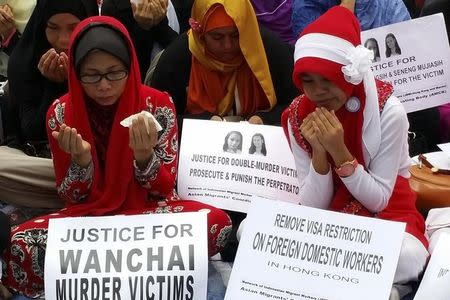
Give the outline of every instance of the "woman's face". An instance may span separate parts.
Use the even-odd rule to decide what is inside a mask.
[[[80,21],[77,17],[69,13],[58,13],[49,18],[45,31],[47,39],[53,49],[54,48],[58,53],[63,52],[67,52],[68,46],[69,48],[70,37],[74,29]]]
[[[238,150],[241,143],[241,139],[239,135],[236,133],[232,133],[228,138],[227,142],[228,146],[228,150],[235,152]]]
[[[304,92],[311,101],[315,102],[318,107],[324,107],[330,111],[332,110],[336,111],[342,107],[346,103],[347,99],[345,92],[332,82],[322,76],[318,74],[312,73],[304,73],[300,75],[303,87]]]
[[[261,148],[263,143],[261,136],[254,136],[252,140],[253,143],[256,148]]]
[[[379,52],[378,51],[378,48],[375,42],[376,41],[370,40],[369,40],[366,45],[366,48],[373,51],[375,53]]]
[[[227,62],[231,61],[238,56],[241,52],[239,42],[239,33],[237,27],[233,26],[234,27],[227,27],[219,28],[209,31],[205,33],[204,38],[205,46],[208,52],[212,54],[215,58],[223,62]]]
[[[107,79],[105,76],[108,72],[112,77],[122,73],[120,71],[127,71],[127,69],[122,61],[116,57],[104,51],[95,51],[87,55],[80,67],[80,77],[87,76],[103,75],[99,82],[93,83],[81,83],[82,86],[86,94],[100,105],[112,105],[120,98],[126,86],[128,75],[127,75],[121,79],[112,81]]]
[[[391,36],[388,36],[386,39],[386,43],[389,48],[393,50],[395,50],[395,46],[396,42],[395,43],[395,38]]]

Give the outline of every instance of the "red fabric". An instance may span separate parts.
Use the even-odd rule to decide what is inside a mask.
[[[98,104],[94,100],[90,99],[85,99],[86,106],[87,112],[90,122],[90,124],[95,143],[95,147],[97,151],[98,159],[102,170],[104,170],[105,163],[106,159],[106,154],[108,147],[110,134],[115,115],[117,108],[118,102],[111,105],[106,106]]]
[[[5,286],[11,290],[16,291],[30,298],[39,298],[44,295],[44,261],[48,229],[48,225],[49,219],[67,217],[65,210],[57,213],[36,218],[28,221],[14,228],[11,235],[11,246],[4,257],[6,263],[6,277],[3,282]],[[125,215],[167,213],[195,212],[205,209],[209,210],[207,217],[208,253],[211,256],[216,254],[224,247],[231,229],[231,223],[229,217],[221,210],[200,202],[190,201],[174,201],[170,202],[165,206],[160,206],[154,201],[150,202],[150,206],[146,209],[132,210],[121,212]]]
[[[69,92],[61,98],[61,102],[65,103],[64,112],[64,121],[68,126],[76,128],[83,138],[91,144],[94,167],[94,176],[90,194],[83,204],[79,204],[68,208],[66,214],[70,216],[89,215],[100,215],[117,213],[123,210],[135,209],[143,207],[147,196],[147,191],[135,180],[133,165],[133,154],[128,145],[128,129],[120,125],[121,120],[146,108],[145,100],[147,96],[158,98],[163,96],[162,92],[155,96],[153,91],[141,85],[138,61],[129,34],[123,25],[113,18],[104,16],[90,17],[79,23],[72,34],[70,45],[77,39],[81,31],[95,21],[108,24],[122,33],[126,40],[130,49],[131,61],[127,84],[118,104],[111,131],[106,154],[104,170],[100,167],[98,154],[85,103],[85,96],[81,85],[76,76],[76,72],[73,63],[74,47],[70,46],[69,59]],[[62,182],[71,163],[71,156],[60,149],[52,136],[50,130],[48,130],[50,145],[52,151],[57,185]]]
[[[360,31],[361,31],[359,22],[353,13],[346,8],[336,6],[328,10],[328,11],[315,21],[309,24],[301,33],[299,37],[312,33],[321,33],[335,36],[346,40],[356,46],[361,44]],[[305,57],[296,61],[294,65],[293,80],[294,84],[302,91],[302,86],[300,78],[301,73],[309,72],[319,74],[331,81],[341,88],[349,98],[353,91],[353,85],[346,81],[341,70],[342,65],[336,63],[328,60],[314,57]],[[340,22],[336,20],[347,20],[344,22]]]
[[[233,20],[226,12],[223,6],[221,5],[217,5],[210,10],[205,17],[206,23],[204,33],[208,32],[215,29],[225,27],[231,27],[236,26],[235,22]]]
[[[423,218],[417,210],[415,206],[416,196],[410,187],[407,179],[398,175],[388,205],[382,212],[375,214],[370,212],[350,194],[338,176],[333,172],[333,179],[335,192],[329,208],[335,211],[364,216],[375,217],[387,220],[406,222],[406,232],[410,233],[422,242],[426,248],[428,243],[424,235],[425,225]],[[296,143],[305,151],[312,155],[311,148],[305,139],[300,134],[299,127],[303,119],[308,113],[302,111],[302,109],[312,110],[311,102],[304,94],[294,100],[288,108],[283,112],[282,119],[282,125],[285,133],[289,140],[288,126],[291,126]],[[357,158],[359,163],[364,166],[364,160],[362,156],[362,144],[360,145],[361,150],[355,149],[358,143],[353,143],[348,141],[347,129],[355,135],[360,130],[361,126],[356,126],[352,129],[352,122],[345,122],[344,128],[345,136],[345,142],[351,153]],[[392,95],[393,87],[389,84],[377,80],[377,90],[379,97],[380,112],[388,98]],[[341,113],[337,114],[341,122],[343,122]],[[347,118],[352,118],[352,116],[347,116]],[[360,87],[355,90],[360,90]],[[332,160],[329,161],[332,165]]]

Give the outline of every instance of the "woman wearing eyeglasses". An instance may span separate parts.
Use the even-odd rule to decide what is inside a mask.
[[[49,218],[88,216],[147,214],[158,213],[190,212],[208,209],[208,250],[210,255],[217,253],[223,246],[231,229],[231,223],[227,214],[220,210],[202,203],[179,200],[174,191],[177,166],[177,152],[178,148],[177,125],[174,105],[168,95],[141,84],[138,61],[134,48],[128,33],[123,25],[111,17],[92,17],[81,22],[72,33],[68,59],[68,72],[69,92],[53,102],[48,111],[46,125],[55,171],[58,194],[65,202],[65,210],[23,223],[13,230],[11,237],[11,247],[4,257],[7,264],[5,287],[35,299],[43,294],[44,257],[48,222]],[[132,122],[129,129],[120,124],[121,120],[144,110],[151,112],[163,129],[158,133],[154,122],[149,118],[142,116]],[[23,273],[28,280],[23,280]],[[19,257],[18,252],[24,254]]]

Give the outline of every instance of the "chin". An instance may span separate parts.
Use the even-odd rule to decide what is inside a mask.
[[[108,97],[104,98],[94,98],[95,102],[100,105],[107,106],[114,104],[117,100],[115,97]]]

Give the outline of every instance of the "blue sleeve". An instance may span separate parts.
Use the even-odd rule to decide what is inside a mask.
[[[360,22],[362,30],[367,30],[379,27],[404,21],[412,19],[411,18],[408,11],[403,1],[401,0],[357,0],[355,7],[355,13],[357,17]]]
[[[340,1],[334,0],[294,0],[293,4],[292,21],[292,29],[295,37],[297,37],[304,29],[307,25],[314,21],[320,16],[324,13],[330,8],[340,3]]]

